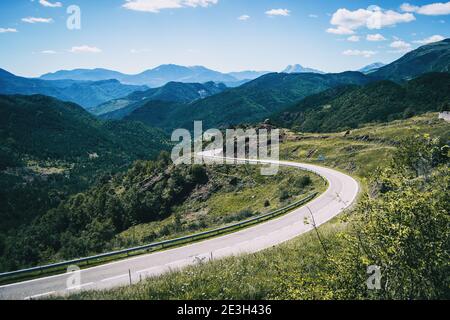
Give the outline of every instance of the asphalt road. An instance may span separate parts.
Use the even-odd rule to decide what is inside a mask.
[[[306,205],[288,214],[276,219],[227,235],[168,250],[136,257],[82,270],[77,273],[57,275],[4,286],[0,286],[0,299],[4,300],[19,299],[35,299],[44,298],[54,295],[61,295],[76,292],[80,290],[91,290],[106,289],[136,283],[147,277],[158,275],[204,261],[248,253],[254,253],[285,242],[311,230],[314,226],[310,223],[305,224],[305,218],[311,221],[311,211],[317,226],[330,220],[352,205],[359,193],[359,185],[352,177],[331,169],[315,165],[280,161],[272,161],[266,160],[265,163],[276,163],[282,166],[293,167],[314,172],[325,178],[329,184],[327,191]],[[77,286],[72,286],[74,277],[79,276],[80,281]]]

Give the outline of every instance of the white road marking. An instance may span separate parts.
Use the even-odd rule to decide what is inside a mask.
[[[120,275],[108,278],[101,280],[101,282],[107,282],[115,280],[126,277],[129,277],[129,274],[122,274],[124,275]]]
[[[89,282],[91,283],[82,284],[78,286],[68,288],[67,290],[69,291],[78,290],[83,289],[81,288],[89,286],[94,285],[94,282]]]

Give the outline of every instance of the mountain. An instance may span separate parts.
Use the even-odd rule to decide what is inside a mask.
[[[450,39],[425,45],[415,50],[408,53],[398,60],[388,65],[381,68],[375,72],[371,73],[370,76],[379,79],[387,79],[398,82],[409,80],[429,72],[450,72]]]
[[[45,80],[64,80],[71,79],[69,80],[88,81],[98,81],[115,79],[121,82],[123,82],[129,75],[124,74],[119,72],[100,68],[94,69],[82,69],[66,70],[62,70],[52,73],[48,73],[41,76],[40,79]]]
[[[273,116],[272,120],[276,125],[306,132],[334,132],[352,129],[371,122],[383,122],[410,117],[414,115],[432,111],[439,111],[450,99],[450,73],[430,73],[401,84],[387,80],[371,83],[365,86],[349,86],[333,89],[308,97]]]
[[[320,71],[315,69],[309,68],[304,67],[299,64],[294,64],[296,65],[290,65],[286,67],[287,68],[283,70],[282,73],[287,73],[291,74],[292,73],[313,73],[324,74],[324,72]]]
[[[76,103],[86,108],[92,107],[110,100],[125,96],[136,91],[149,89],[145,86],[123,85],[117,80],[87,81],[63,80],[58,80],[50,81],[38,79],[33,79],[16,76],[0,68],[0,94],[18,94],[27,95],[40,94],[54,97],[62,100]]]
[[[263,76],[237,88],[230,89],[210,97],[187,104],[155,102],[150,101],[144,104],[125,118],[131,120],[141,121],[152,126],[157,126],[169,131],[175,128],[191,128],[195,120],[202,120],[205,128],[216,128],[227,127],[242,123],[260,121],[290,104],[311,95],[333,87],[350,84],[364,84],[371,80],[359,72],[345,72],[347,73],[322,75],[309,73],[297,74],[280,74],[274,73]]]
[[[3,146],[10,148],[14,152],[25,154],[38,159],[53,159],[85,157],[90,153],[96,153],[110,157],[113,153],[118,157],[126,158],[144,156],[148,158],[163,148],[164,135],[158,130],[126,122],[105,122],[96,119],[78,105],[42,95],[25,96],[21,95],[0,95],[0,140]],[[137,136],[145,137],[147,141],[141,140]],[[134,141],[130,140],[132,136],[136,137]]]
[[[110,100],[128,95],[133,92],[149,89],[145,86],[123,85],[117,80],[102,80],[104,81],[86,82],[78,82],[74,83],[68,87],[62,89],[61,99],[79,104],[86,108],[90,108],[98,105]]]
[[[379,69],[387,65],[385,64],[380,62],[376,62],[368,65],[358,70],[359,72],[367,74],[378,70]]]
[[[118,121],[111,122],[99,121],[78,105],[42,95],[23,96],[19,95],[0,95],[0,199],[2,227],[8,230],[28,221],[52,208],[57,207],[59,202],[71,195],[83,191],[99,180],[106,179],[112,174],[126,169],[130,164],[139,159],[153,159],[163,150],[169,149],[168,137],[159,130],[147,127],[141,123]]]
[[[214,71],[201,66],[187,67],[170,64],[166,65],[162,65],[153,69],[145,71],[137,75],[132,76],[126,80],[126,83],[143,84],[153,87],[160,87],[170,82],[198,83],[202,83],[211,81],[216,82],[234,82],[238,80],[233,77],[216,71]]]
[[[135,92],[123,98],[112,100],[93,108],[88,109],[89,112],[96,115],[107,115],[103,118],[112,119],[119,119],[127,115],[136,109],[141,105],[149,101],[162,101],[184,103],[188,103],[199,99],[203,99],[207,97],[224,91],[227,87],[223,84],[217,84],[213,82],[208,82],[203,84],[195,83],[184,83],[171,82],[160,88],[150,89],[146,91],[141,91]]]
[[[69,71],[65,70],[43,75],[39,79],[48,80],[72,80],[95,81],[115,79],[125,84],[140,85],[145,85],[154,88],[160,87],[170,82],[194,83],[217,82],[222,82],[228,84],[236,83],[242,80],[249,80],[247,79],[238,79],[229,74],[222,73],[200,66],[196,66],[188,67],[170,64],[161,65],[153,69],[146,70],[141,73],[133,75],[128,75],[115,71],[104,69],[77,69]]]

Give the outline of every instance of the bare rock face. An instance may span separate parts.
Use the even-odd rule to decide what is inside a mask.
[[[449,111],[446,111],[439,113],[439,119],[442,119],[448,122],[450,122],[450,113]]]

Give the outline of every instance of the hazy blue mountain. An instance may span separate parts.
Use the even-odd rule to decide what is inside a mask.
[[[385,64],[380,62],[376,62],[368,65],[358,70],[358,71],[367,74],[376,71],[381,68],[387,65]]]
[[[0,94],[20,94],[24,95],[41,94],[57,98],[61,100],[77,103],[85,108],[92,107],[110,100],[128,95],[133,92],[141,90],[148,90],[146,86],[125,85],[116,80],[90,81],[60,80],[55,80],[51,81],[38,79],[33,79],[16,76],[0,68]]]
[[[370,74],[370,76],[379,79],[387,79],[399,82],[400,81],[406,81],[417,77],[425,73],[432,72],[450,72],[450,38],[442,41],[429,44],[421,47],[408,53],[396,61]]]
[[[170,82],[195,83],[203,83],[211,81],[216,82],[230,83],[231,84],[236,83],[244,79],[238,79],[228,74],[221,73],[201,66],[196,66],[188,67],[171,64],[166,64],[144,71],[141,73],[133,75],[124,74],[119,72],[105,69],[77,69],[69,71],[65,70],[43,75],[40,79],[51,80],[64,80],[68,79],[73,80],[93,81],[116,79],[125,84],[142,85],[146,85],[153,88],[160,87]]]
[[[141,121],[149,125],[159,127],[169,131],[175,128],[182,128],[191,129],[195,120],[202,120],[205,128],[218,127],[227,127],[242,123],[260,121],[289,105],[312,94],[320,92],[333,87],[351,84],[364,84],[370,81],[364,74],[357,72],[347,72],[339,74],[328,74],[324,75],[309,73],[294,74],[276,73],[268,74],[256,79],[237,88],[230,89],[207,98],[186,104],[150,101],[144,104],[131,113],[126,119]]]
[[[312,73],[325,74],[322,71],[310,68],[304,67],[303,66],[299,64],[294,64],[296,65],[290,65],[286,67],[287,68],[283,70],[282,73],[290,73],[288,74],[295,73]]]
[[[62,70],[52,73],[48,73],[41,76],[40,79],[45,80],[64,80],[71,79],[69,80],[88,81],[99,81],[106,80],[115,79],[123,83],[129,75],[124,74],[119,72],[100,68],[94,69],[82,69],[66,70]]]
[[[212,95],[217,94],[228,88],[223,84],[217,84],[213,82],[208,82],[203,84],[195,83],[186,83],[170,82],[163,87],[151,89],[145,91],[135,92],[125,97],[112,100],[98,106],[88,109],[88,111],[96,115],[104,115],[103,118],[114,119],[119,119],[127,115],[136,109],[141,105],[149,101],[162,101],[184,103],[188,103],[199,99],[203,99]]]
[[[211,81],[216,82],[234,82],[238,80],[233,77],[201,66],[188,67],[169,64],[167,65],[162,65],[156,68],[142,72],[142,73],[129,77],[126,82],[136,84],[144,84],[153,87],[160,87],[170,82],[197,83],[203,83]]]

